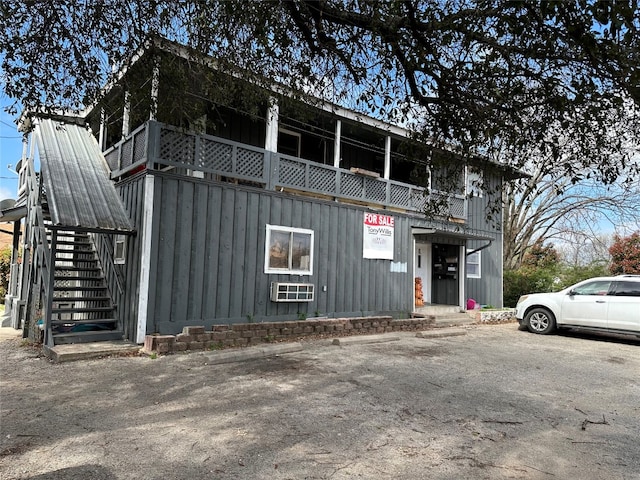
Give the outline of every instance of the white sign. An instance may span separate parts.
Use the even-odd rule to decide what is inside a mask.
[[[393,260],[394,240],[394,219],[392,216],[369,213],[364,213],[363,251],[363,258]]]

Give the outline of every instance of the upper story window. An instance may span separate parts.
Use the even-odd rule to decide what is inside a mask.
[[[284,274],[312,275],[313,261],[313,250],[314,234],[313,230],[279,226],[266,225],[265,264],[265,273]]]
[[[482,186],[483,184],[483,171],[470,167],[467,170],[467,196],[473,197],[482,198],[483,194]]]
[[[301,134],[287,129],[280,128],[278,132],[278,144],[277,148],[279,153],[290,155],[296,157],[301,157]]]
[[[466,256],[466,273],[468,278],[481,278],[481,251],[476,251]]]
[[[453,164],[451,165],[440,165],[431,167],[430,172],[430,188],[435,191],[440,192],[454,194],[463,194],[465,189],[464,180],[465,179],[463,166]]]

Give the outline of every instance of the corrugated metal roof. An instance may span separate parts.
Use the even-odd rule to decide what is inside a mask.
[[[35,129],[42,172],[52,223],[54,227],[100,231],[127,232],[133,231],[133,226],[113,183],[109,177],[109,168],[96,140],[86,128],[80,125],[52,119],[39,119]]]
[[[17,202],[12,199],[7,199],[0,201],[0,222],[14,222],[21,219],[26,216],[27,212],[26,203],[26,198],[22,198]]]

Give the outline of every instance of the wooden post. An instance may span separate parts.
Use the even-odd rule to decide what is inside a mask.
[[[104,108],[101,108],[100,113],[100,122],[98,139],[98,143],[101,151],[104,151],[104,147],[106,128],[106,113]]]
[[[159,56],[155,56],[154,60],[152,76],[151,93],[151,100],[150,113],[149,120],[156,120],[157,118],[158,97],[159,91]]]
[[[126,138],[130,132],[130,113],[131,105],[130,94],[127,90],[125,93],[125,99],[123,109],[122,132],[122,139]]]
[[[46,346],[53,346],[52,329],[52,316],[53,296],[55,277],[55,251],[57,247],[57,230],[52,230],[50,248],[48,252],[49,256],[49,264],[48,281],[44,288],[46,305],[44,305],[44,316],[44,328],[45,336],[44,341]],[[46,253],[46,249],[43,248],[43,253]]]
[[[384,176],[383,174],[384,179],[388,180],[390,179],[391,163],[391,136],[386,136],[385,142],[385,146],[384,169]]]
[[[334,167],[339,168],[341,159],[341,120],[337,119],[335,127],[334,150]]]
[[[272,152],[277,152],[279,120],[279,107],[276,99],[272,97],[273,98],[269,98],[269,104],[266,119],[266,126],[265,149]]]

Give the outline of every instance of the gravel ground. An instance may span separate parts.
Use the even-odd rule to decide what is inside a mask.
[[[212,366],[215,352],[151,358],[127,357],[52,364],[16,340],[0,341],[1,394],[0,479],[343,479],[640,479],[640,341],[572,335],[542,336],[517,331],[515,324],[469,327],[465,336],[430,339],[402,333],[399,340],[385,343],[329,345],[326,341],[308,341],[301,352]]]

